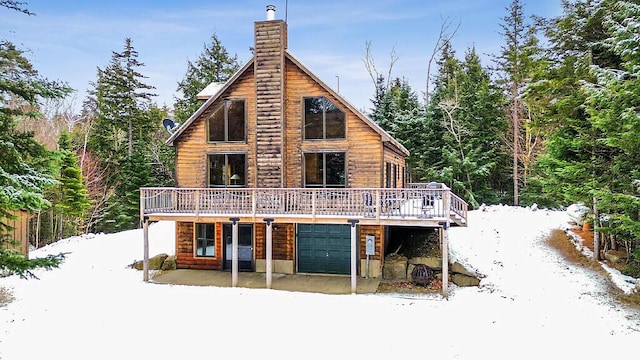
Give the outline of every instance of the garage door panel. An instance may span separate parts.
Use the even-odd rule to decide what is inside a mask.
[[[350,258],[351,254],[350,233],[350,225],[307,224],[300,224],[298,228],[298,272],[321,273],[346,274],[350,274]]]

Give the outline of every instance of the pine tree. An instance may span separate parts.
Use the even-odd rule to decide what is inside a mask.
[[[389,83],[389,87],[384,86],[385,80],[383,76],[378,76],[378,90],[375,98],[372,102],[375,106],[371,115],[373,120],[392,136],[402,143],[410,152],[407,162],[414,181],[419,181],[423,174],[422,170],[426,167],[423,157],[425,142],[424,136],[428,134],[425,124],[425,119],[423,107],[420,103],[417,96],[406,79],[397,78]]]
[[[170,146],[166,145],[167,131],[162,125],[162,121],[169,116],[169,109],[153,106],[146,112],[149,118],[149,122],[156,125],[155,129],[151,132],[151,138],[148,149],[148,165],[151,170],[151,178],[154,182],[153,186],[175,186],[175,148]]]
[[[524,96],[537,116],[532,126],[545,133],[544,152],[536,164],[536,172],[530,181],[529,188],[523,192],[523,199],[549,206],[558,206],[574,202],[591,203],[594,189],[606,183],[607,174],[610,170],[607,166],[614,155],[611,148],[599,141],[600,133],[593,125],[585,108],[587,94],[582,84],[595,82],[595,78],[590,72],[590,67],[595,64],[611,66],[620,61],[610,61],[614,56],[599,44],[604,37],[601,15],[593,6],[585,2],[566,3],[564,5],[563,15],[548,21],[545,25],[545,34],[549,41],[549,47],[544,60],[546,64],[535,72]]]
[[[58,180],[60,183],[57,187],[60,196],[59,201],[54,207],[57,214],[59,214],[61,221],[59,225],[59,236],[64,238],[69,236],[76,235],[81,231],[85,230],[82,226],[86,212],[90,205],[78,161],[72,147],[70,138],[68,132],[63,132],[59,138],[60,168]]]
[[[132,182],[125,176],[130,172],[124,172],[120,169],[131,165],[135,153],[147,153],[152,136],[159,124],[152,123],[149,114],[153,94],[148,91],[154,88],[144,82],[145,76],[138,70],[145,65],[138,60],[138,52],[134,49],[131,39],[127,38],[122,52],[114,52],[108,66],[103,70],[98,68],[98,74],[93,93],[96,103],[96,117],[92,127],[88,142],[88,146],[101,161],[110,190],[105,192],[116,196],[105,200],[106,208],[103,214],[103,218],[96,227],[115,228],[109,224],[122,220],[129,225],[135,223],[128,218],[138,216],[139,210],[133,211],[127,202],[128,191],[133,191],[128,185]],[[139,167],[136,172],[144,173],[151,165],[135,162]]]
[[[8,227],[6,220],[10,217],[11,211],[21,209],[31,211],[38,210],[49,203],[43,196],[43,190],[47,187],[54,185],[55,181],[46,171],[46,150],[33,139],[33,134],[21,132],[16,126],[18,117],[37,115],[32,113],[25,113],[24,108],[36,107],[38,97],[63,97],[69,90],[65,84],[49,81],[40,77],[29,61],[17,47],[7,40],[0,40],[0,99],[8,99],[0,102],[0,134],[0,209],[0,232],[4,234]]]
[[[435,82],[436,86],[430,106],[431,113],[439,126],[442,135],[441,146],[442,161],[437,168],[438,172],[438,180],[447,183],[456,192],[460,194],[475,208],[482,202],[492,203],[500,201],[504,190],[504,180],[502,175],[502,168],[505,158],[500,135],[505,131],[506,125],[501,106],[504,102],[501,92],[492,85],[488,73],[482,68],[479,57],[473,48],[466,50],[464,62],[457,60],[450,44],[444,47],[440,58],[437,62],[439,69]]]
[[[504,175],[504,170],[508,161],[508,155],[504,146],[503,135],[508,129],[507,121],[503,111],[505,99],[501,91],[492,84],[489,74],[482,66],[480,59],[474,48],[470,48],[466,51],[459,79],[459,84],[460,107],[459,118],[470,135],[466,143],[463,157],[461,152],[459,159],[464,159],[460,168],[465,173],[466,183],[465,187],[470,193],[468,199],[470,203],[476,206],[480,203],[496,203],[505,202],[504,194],[507,187],[507,179]]]
[[[154,94],[147,91],[155,88],[143,82],[146,77],[139,72],[139,68],[145,65],[138,60],[138,52],[134,49],[131,38],[126,38],[123,52],[114,52],[108,66],[104,70],[98,69],[98,77],[94,90],[97,100],[97,108],[98,116],[94,129],[94,148],[102,159],[106,159],[115,154],[121,158],[113,159],[116,166],[124,158],[132,155],[134,141],[146,141],[152,125],[148,123],[143,115],[143,110],[147,108]]]
[[[630,252],[640,247],[640,162],[640,68],[640,29],[637,24],[640,17],[640,5],[635,1],[604,1],[597,6],[601,12],[606,38],[601,43],[612,55],[617,56],[620,62],[611,66],[598,65],[590,67],[596,78],[595,84],[586,87],[588,94],[586,109],[592,124],[600,133],[599,140],[616,152],[611,162],[607,164],[613,176],[595,190],[595,198],[599,199],[598,208],[607,214],[608,220],[603,230],[609,231],[625,242]],[[640,256],[635,260],[640,261]]]
[[[512,160],[513,196],[513,205],[519,205],[519,192],[521,187],[526,187],[529,173],[536,157],[540,142],[536,134],[530,130],[529,124],[533,119],[529,107],[523,100],[522,95],[530,81],[532,71],[539,65],[537,61],[541,52],[537,35],[537,26],[527,21],[524,12],[524,4],[519,0],[513,0],[506,9],[507,15],[502,18],[501,28],[505,43],[501,48],[501,53],[494,58],[497,68],[502,76],[501,83],[504,91],[508,96],[509,104],[507,109],[510,119],[511,127],[510,131]]]
[[[71,91],[66,84],[42,78],[21,50],[9,41],[0,39],[0,130],[0,193],[0,243],[9,239],[6,235],[11,229],[7,220],[12,218],[12,211],[21,209],[33,212],[46,206],[48,202],[43,196],[43,190],[56,182],[41,165],[47,162],[45,149],[33,139],[33,134],[21,132],[16,126],[18,118],[24,116],[37,116],[34,112],[26,113],[23,108],[36,109],[40,98],[62,98]],[[37,268],[47,268],[56,267],[64,258],[64,254],[54,255],[46,258],[29,260],[15,251],[0,246],[0,271],[14,273],[24,277],[33,275],[30,270]],[[13,1],[2,1],[0,5],[0,9],[5,8],[31,14],[21,3]]]
[[[212,82],[225,82],[238,70],[240,66],[237,60],[237,55],[231,56],[214,33],[211,38],[211,42],[204,45],[203,51],[195,62],[188,61],[187,66],[187,70],[184,79],[178,83],[177,91],[181,94],[181,97],[176,99],[174,106],[174,115],[177,123],[181,123],[187,120],[199,107],[203,102],[197,99],[197,94]]]

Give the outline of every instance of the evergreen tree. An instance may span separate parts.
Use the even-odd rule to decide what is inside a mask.
[[[212,82],[225,82],[238,70],[240,66],[237,60],[237,55],[231,56],[214,33],[211,38],[211,42],[204,45],[203,51],[195,62],[188,61],[187,66],[187,70],[184,79],[178,83],[177,91],[181,94],[181,97],[176,99],[174,106],[174,115],[177,122],[182,123],[188,119],[199,107],[203,102],[197,99],[197,94]]]
[[[420,157],[422,165],[419,171],[420,177],[420,181],[437,181],[451,184],[451,177],[444,174],[443,169],[447,166],[447,162],[444,150],[446,145],[446,131],[443,121],[445,115],[439,105],[446,98],[455,98],[454,86],[449,85],[455,83],[455,78],[459,70],[459,63],[455,57],[455,51],[448,40],[443,45],[440,56],[436,61],[437,73],[434,80],[434,90],[430,97],[429,103],[425,105],[424,131],[422,135],[423,139],[420,151]]]
[[[126,37],[123,52],[114,52],[108,65],[104,70],[98,69],[98,77],[94,91],[97,101],[97,121],[93,128],[92,147],[101,158],[113,160],[109,162],[117,166],[124,159],[132,155],[134,141],[143,142],[148,139],[152,125],[147,122],[143,112],[149,105],[154,94],[147,92],[155,88],[142,82],[146,77],[139,72],[139,68],[145,65],[138,60],[138,52],[134,49],[131,38]]]
[[[68,132],[63,132],[60,137],[59,142],[59,174],[58,178],[59,184],[55,187],[59,197],[54,205],[55,213],[58,214],[60,221],[58,227],[58,237],[62,238],[78,234],[80,232],[85,230],[82,226],[86,212],[90,205],[78,161],[73,149]]]
[[[636,248],[640,248],[640,185],[640,100],[640,30],[637,23],[640,18],[640,4],[636,1],[604,1],[597,6],[601,13],[606,37],[600,44],[620,59],[619,65],[607,66],[599,65],[590,67],[597,80],[593,86],[585,86],[588,93],[586,110],[594,127],[601,133],[599,140],[616,152],[611,162],[607,164],[611,171],[612,177],[595,189],[594,195],[599,201],[598,209],[607,214],[608,222],[602,229],[612,233],[625,242],[630,252]],[[640,255],[635,259],[640,262]]]
[[[505,99],[501,91],[492,84],[488,72],[482,67],[480,59],[474,48],[469,48],[466,53],[459,79],[460,83],[459,87],[460,105],[459,119],[470,135],[457,158],[461,160],[460,170],[465,174],[462,178],[466,180],[465,190],[469,192],[468,201],[475,206],[481,203],[499,203],[506,200],[504,196],[508,187],[504,172],[508,162],[508,155],[504,146],[503,137],[509,127],[503,111]]]
[[[12,219],[12,212],[18,210],[37,211],[49,203],[43,196],[44,189],[56,183],[43,166],[47,161],[45,149],[33,139],[33,134],[21,132],[17,127],[18,118],[25,116],[38,116],[34,111],[27,112],[23,109],[37,109],[39,99],[64,97],[70,90],[66,84],[42,78],[21,50],[9,41],[0,39],[0,130],[0,187],[0,242],[9,241],[8,233],[11,229],[8,220]],[[28,260],[18,253],[0,246],[0,271],[6,271],[25,276],[33,275],[30,270],[36,268],[47,268],[56,267],[64,258],[63,254],[40,259]],[[0,9],[7,8],[29,14],[28,10],[21,7],[22,3],[11,1],[2,1],[0,5]]]
[[[482,202],[493,203],[502,200],[504,189],[504,180],[501,174],[505,158],[500,135],[505,132],[506,124],[501,107],[504,101],[499,90],[492,86],[488,73],[482,68],[479,57],[473,48],[467,50],[464,61],[457,60],[449,44],[444,49],[438,62],[439,72],[436,78],[436,86],[430,106],[432,116],[437,119],[442,135],[442,162],[438,169],[438,180],[447,183],[456,192],[460,194],[475,208]]]
[[[166,145],[167,133],[166,129],[162,125],[162,120],[169,116],[169,109],[153,106],[146,112],[149,118],[149,122],[156,125],[155,129],[151,133],[152,136],[149,145],[148,164],[151,169],[151,180],[152,178],[155,186],[175,186],[175,148]]]
[[[426,166],[423,159],[423,148],[425,144],[424,136],[428,134],[425,124],[424,110],[419,102],[418,97],[411,87],[406,79],[397,78],[389,83],[388,89],[384,84],[384,77],[378,75],[378,91],[376,91],[376,99],[371,101],[375,105],[371,118],[386,131],[410,151],[407,161],[413,181],[419,181],[423,173],[422,169]]]
[[[533,116],[528,105],[524,101],[522,95],[526,87],[530,83],[531,75],[535,68],[541,65],[536,61],[540,58],[541,50],[536,34],[538,28],[526,19],[524,12],[524,4],[519,0],[512,0],[510,6],[506,8],[507,14],[502,20],[501,27],[505,43],[501,48],[501,53],[494,58],[497,68],[502,76],[500,83],[509,101],[506,111],[509,115],[511,127],[510,131],[512,160],[513,196],[513,204],[518,206],[520,187],[526,187],[529,173],[537,155],[540,141],[529,125]]]
[[[537,171],[532,177],[528,188],[523,194],[524,200],[550,206],[556,206],[574,202],[591,203],[594,189],[607,183],[607,178],[611,176],[609,166],[615,151],[599,141],[600,133],[593,125],[585,108],[587,94],[582,84],[595,82],[595,77],[589,72],[592,65],[614,66],[620,61],[610,61],[616,57],[601,46],[600,41],[605,37],[602,25],[602,14],[593,6],[585,2],[565,3],[563,15],[548,21],[545,25],[545,34],[549,41],[549,47],[545,58],[546,66],[538,68],[524,96],[537,116],[533,124],[535,128],[545,133],[544,155],[540,157],[536,165]]]
[[[138,217],[139,210],[133,210],[126,200],[132,190],[138,193],[138,189],[132,189],[130,179],[125,177],[132,172],[120,171],[126,166],[130,166],[135,153],[147,154],[152,135],[159,125],[152,123],[149,114],[151,99],[155,95],[149,92],[153,87],[144,83],[145,76],[138,70],[145,65],[138,60],[138,52],[134,49],[131,39],[127,38],[122,53],[114,52],[108,66],[103,70],[98,68],[98,75],[93,92],[96,103],[96,116],[89,137],[88,146],[101,162],[109,190],[104,192],[116,196],[105,200],[106,208],[101,219],[97,225],[98,229],[115,229],[112,224],[124,219],[124,223],[129,225],[136,223],[128,218]],[[147,172],[151,164],[135,162],[138,166],[137,173]]]

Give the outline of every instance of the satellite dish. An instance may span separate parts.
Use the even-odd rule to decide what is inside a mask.
[[[163,119],[163,125],[168,132],[172,134],[174,130],[178,127],[178,124],[174,123],[174,121],[168,118],[164,118],[166,119]]]

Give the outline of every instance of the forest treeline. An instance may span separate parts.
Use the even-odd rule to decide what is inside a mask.
[[[372,80],[371,108],[363,111],[410,150],[408,182],[438,181],[446,184],[474,208],[482,204],[532,205],[559,208],[578,202],[589,206],[598,248],[625,250],[629,256],[628,274],[640,275],[640,22],[640,1],[600,0],[562,1],[562,15],[547,19],[527,13],[523,1],[513,0],[500,20],[501,49],[484,64],[473,46],[460,54],[455,51],[455,30],[444,27],[430,61],[425,61],[426,89],[412,89],[406,78],[379,71],[364,61]],[[177,85],[173,108],[158,106],[131,38],[124,39],[123,48],[113,52],[105,67],[98,68],[78,114],[71,110],[67,100],[72,91],[66,83],[42,78],[21,49],[7,39],[0,39],[0,127],[0,232],[5,233],[12,211],[21,209],[33,212],[37,225],[32,242],[41,245],[84,232],[114,232],[139,227],[139,187],[174,186],[174,149],[164,144],[168,135],[161,121],[168,117],[181,124],[202,104],[195,95],[210,83],[227,81],[242,64],[230,54],[215,33],[206,41],[198,58],[185,64],[185,76]],[[8,16],[32,16],[23,3],[11,0],[0,0],[0,10]]]

